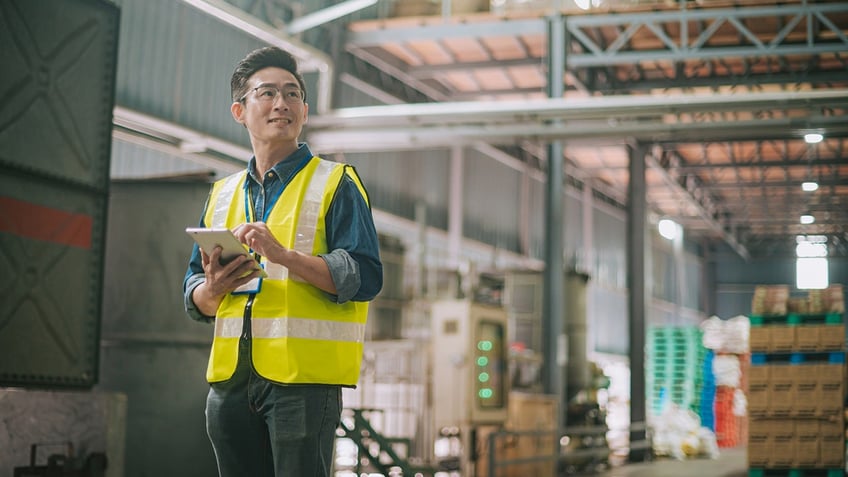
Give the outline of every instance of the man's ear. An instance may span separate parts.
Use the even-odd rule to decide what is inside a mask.
[[[241,124],[245,125],[243,120],[245,106],[241,101],[237,101],[232,103],[231,108],[231,113],[235,121]]]
[[[305,103],[304,101],[303,116],[303,124],[306,124],[308,120],[308,115],[309,107],[308,103]]]

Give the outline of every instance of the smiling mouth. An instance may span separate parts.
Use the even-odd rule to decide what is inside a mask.
[[[275,118],[268,121],[270,123],[276,123],[291,124],[291,120],[286,118]]]

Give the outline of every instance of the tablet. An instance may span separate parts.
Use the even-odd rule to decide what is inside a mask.
[[[249,255],[249,248],[240,242],[230,230],[225,228],[198,228],[190,227],[185,230],[208,255],[213,251],[216,246],[222,246],[221,259],[221,263],[225,264],[237,257],[239,255]],[[261,277],[267,277],[263,269]]]

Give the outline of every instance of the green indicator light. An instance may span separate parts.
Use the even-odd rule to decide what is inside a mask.
[[[487,382],[489,379],[489,374],[485,372],[483,372],[478,375],[478,380],[481,382]]]
[[[488,358],[484,356],[481,356],[477,358],[477,365],[481,367],[487,366],[488,362]]]
[[[478,391],[478,396],[483,399],[487,399],[492,397],[493,393],[492,389],[488,388],[484,388]]]
[[[484,351],[490,351],[492,348],[492,342],[487,340],[481,340],[483,341],[479,341],[477,346],[479,350]]]

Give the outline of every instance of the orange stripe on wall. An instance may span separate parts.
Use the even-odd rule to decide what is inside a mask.
[[[27,238],[60,244],[85,249],[91,249],[91,243],[93,220],[89,215],[68,212],[62,210],[43,206],[7,197],[0,196],[0,232],[5,232]]]

